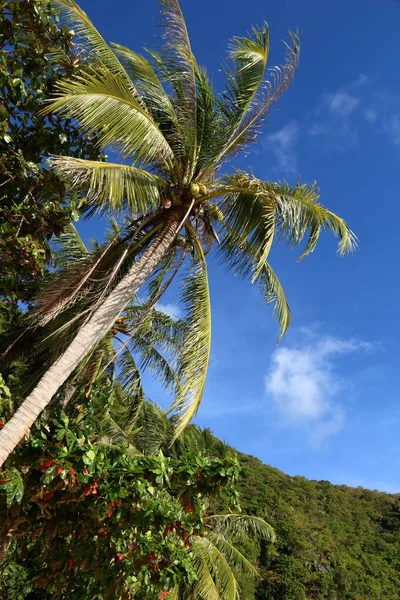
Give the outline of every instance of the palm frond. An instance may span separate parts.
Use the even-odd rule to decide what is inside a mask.
[[[269,32],[266,24],[260,29],[253,28],[253,36],[248,38],[244,37],[236,37],[231,41],[229,57],[234,63],[234,69],[227,72],[228,80],[227,91],[223,94],[224,102],[220,104],[221,110],[226,114],[228,139],[234,135],[244,118],[258,92],[263,81],[269,50]]]
[[[176,136],[179,128],[175,111],[171,99],[165,90],[159,77],[150,62],[142,55],[124,46],[115,43],[111,43],[111,47],[124,66],[148,110],[161,126],[166,119],[175,125],[175,134]]]
[[[196,74],[198,67],[192,51],[189,37],[185,21],[178,0],[160,0],[162,9],[165,42],[161,50],[160,57],[167,67],[170,81],[178,93],[176,110],[180,124],[186,135],[186,161],[184,177],[186,183],[190,181],[195,170],[197,151],[197,99]]]
[[[53,112],[75,118],[90,132],[98,136],[100,145],[123,150],[126,155],[134,157],[136,161],[144,163],[151,163],[155,161],[162,163],[167,159],[173,160],[173,153],[168,143],[157,125],[135,96],[127,88],[122,78],[115,74],[104,65],[95,65],[90,72],[66,81],[59,81],[56,87],[57,92],[43,113]]]
[[[209,162],[210,158],[214,156],[220,147],[221,141],[226,134],[224,128],[225,124],[225,120],[221,111],[217,109],[217,103],[212,84],[207,74],[206,70],[199,67],[196,72],[197,90],[197,160],[196,169],[194,173],[195,178],[199,175],[203,166]]]
[[[54,156],[49,160],[52,166],[61,176],[70,179],[72,186],[82,190],[85,195],[85,206],[89,207],[104,208],[114,211],[119,211],[129,208],[132,214],[140,213],[144,214],[149,210],[158,206],[162,195],[168,185],[164,179],[147,171],[131,166],[106,162],[87,160],[72,157],[60,156]]]
[[[195,593],[206,600],[213,598],[214,591],[210,584],[210,578],[214,582],[214,586],[218,594],[220,600],[238,600],[238,585],[233,572],[225,557],[215,545],[207,538],[203,538],[195,535],[192,539],[192,546],[193,552],[198,560],[197,570],[201,569],[200,574],[204,577],[200,577],[195,587]],[[210,586],[212,595],[208,596],[206,586]],[[207,569],[209,573],[207,577]],[[202,584],[200,589],[199,584]]]
[[[214,532],[210,532],[209,537],[210,540],[225,557],[232,569],[240,570],[248,575],[258,578],[261,576],[258,571],[251,562],[247,560],[245,556],[224,536],[220,533]]]
[[[203,394],[210,356],[211,340],[211,312],[209,288],[206,262],[200,245],[197,241],[197,262],[183,284],[183,291],[182,302],[186,309],[185,320],[187,324],[184,340],[179,358],[179,366],[178,373],[181,380],[181,385],[173,406],[179,416],[177,422],[174,439],[179,436],[198,410]]]
[[[43,282],[40,290],[35,300],[35,305],[30,314],[32,320],[42,326],[53,320],[60,314],[87,296],[92,292],[100,279],[100,284],[107,281],[106,274],[124,250],[124,246],[119,245],[113,240],[93,252],[87,253],[86,257],[82,256],[81,260],[64,264],[66,265],[60,272],[50,273]]]
[[[211,515],[207,517],[206,521],[211,527],[214,532],[222,534],[228,534],[233,535],[238,538],[245,534],[256,535],[262,539],[273,542],[276,538],[273,528],[260,517],[231,513],[230,513],[223,515]]]
[[[300,52],[299,39],[296,34],[290,33],[292,45],[287,45],[287,51],[285,63],[282,67],[275,67],[270,70],[270,80],[266,82],[266,90],[261,98],[259,98],[241,122],[239,126],[234,133],[226,143],[218,155],[213,161],[215,165],[226,159],[231,158],[243,150],[247,145],[255,140],[261,129],[266,117],[269,113],[271,109],[292,83],[298,64]]]
[[[135,360],[130,350],[126,347],[122,353],[118,361],[118,380],[121,385],[126,396],[133,400],[138,404],[143,401],[145,396],[142,384],[141,376]]]
[[[148,335],[144,336],[139,335],[131,340],[131,346],[134,351],[140,355],[139,362],[140,369],[152,371],[165,389],[174,392],[179,393],[180,381],[179,375],[175,369],[173,364],[169,359],[167,353],[163,354],[161,349],[156,348],[158,343],[167,350],[171,351],[171,343],[169,339],[163,336],[157,335],[152,331]]]
[[[138,411],[137,427],[132,438],[135,446],[145,454],[154,454],[158,453],[160,449],[167,447],[171,434],[171,425],[168,419],[166,419],[163,410],[154,403],[146,401],[141,404]]]
[[[52,245],[55,256],[54,262],[57,269],[63,269],[72,262],[82,261],[86,259],[89,251],[74,225],[71,223],[66,226],[61,234],[54,241]]]
[[[128,74],[115,54],[95,27],[87,15],[78,5],[74,0],[51,0],[52,4],[59,9],[65,24],[73,28],[75,40],[87,50],[86,59],[93,63],[101,63],[109,68],[114,74],[119,76],[123,81],[132,94],[139,98],[135,88]]]

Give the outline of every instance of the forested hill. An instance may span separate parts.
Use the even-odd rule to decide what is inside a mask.
[[[276,600],[328,599],[333,600],[394,600],[400,598],[400,495],[392,495],[360,488],[333,485],[326,481],[310,481],[302,477],[290,477],[250,456],[239,454],[245,473],[240,486],[242,508],[243,512],[264,517],[275,529],[278,541],[271,547],[260,547],[257,541],[249,541],[248,547],[243,548],[249,558],[257,559],[265,581],[256,586],[249,581],[241,581],[243,600],[263,599]]]

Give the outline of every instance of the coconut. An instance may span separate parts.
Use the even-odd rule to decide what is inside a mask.
[[[199,185],[200,190],[200,194],[203,195],[207,194],[207,189],[206,185],[202,184]]]
[[[190,186],[190,193],[194,196],[198,196],[200,191],[200,186],[196,183],[191,183]]]

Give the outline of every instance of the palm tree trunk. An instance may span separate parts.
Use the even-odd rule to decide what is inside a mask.
[[[109,329],[130,300],[157,265],[171,246],[181,226],[181,216],[172,210],[169,218],[157,237],[141,256],[100,307],[82,327],[67,349],[47,371],[33,390],[0,432],[0,467],[4,463],[8,456],[27,433],[45,407],[49,404],[53,396],[95,344],[100,340]]]

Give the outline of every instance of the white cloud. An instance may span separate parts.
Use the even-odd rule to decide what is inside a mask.
[[[272,400],[274,407],[288,424],[304,427],[309,431],[310,442],[317,445],[325,438],[338,432],[343,426],[345,415],[344,409],[337,400],[338,393],[345,387],[345,383],[335,369],[335,360],[339,355],[355,353],[364,350],[369,350],[372,345],[356,340],[344,340],[329,336],[320,338],[308,337],[306,343],[300,346],[290,347],[282,347],[276,350],[272,356],[270,368],[265,380],[265,386],[267,394]]]
[[[172,303],[157,303],[156,305],[156,309],[163,312],[169,316],[174,319],[180,319],[182,316],[182,311],[178,304]]]
[[[298,126],[296,122],[290,122],[281,129],[267,137],[264,143],[265,148],[273,152],[277,160],[279,168],[287,172],[291,173],[296,171],[297,163],[297,156],[294,148],[298,139]]]
[[[329,95],[327,99],[328,108],[331,113],[339,116],[340,117],[347,117],[353,112],[360,102],[359,99],[351,95],[344,91],[338,91]]]

